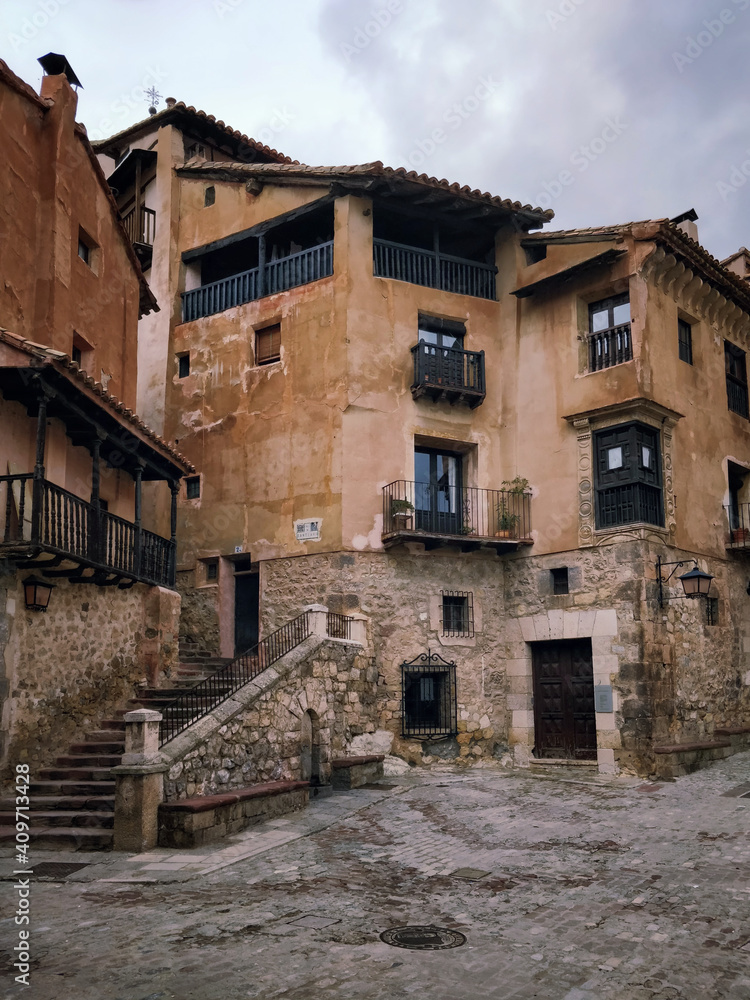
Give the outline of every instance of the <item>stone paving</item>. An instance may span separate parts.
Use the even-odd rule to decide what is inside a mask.
[[[10,951],[18,936],[11,917],[2,923],[3,975],[0,997],[39,1000],[119,1000],[275,998],[294,1000],[381,1000],[427,996],[436,1000],[476,997],[560,1000],[742,1000],[750,999],[750,798],[740,798],[741,786],[750,782],[750,752],[671,783],[651,784],[632,778],[602,777],[586,768],[538,768],[539,773],[488,766],[468,772],[449,765],[314,801],[306,812],[277,819],[209,848],[178,852],[159,849],[141,855],[36,853],[33,862],[91,862],[63,880],[31,879],[31,988],[14,985]],[[433,925],[461,932],[467,943],[449,950],[415,951],[385,945],[379,933],[403,925]],[[6,850],[0,864],[2,895],[13,903],[12,862]]]

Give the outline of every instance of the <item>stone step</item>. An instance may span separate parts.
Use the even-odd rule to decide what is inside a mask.
[[[116,719],[103,720],[98,723],[100,730],[92,731],[86,735],[94,735],[94,736],[103,731],[112,732],[120,732],[124,734],[125,724],[121,717]]]
[[[109,779],[111,767],[64,767],[49,767],[39,769],[38,776],[41,780],[78,781],[91,782],[104,781]]]
[[[74,752],[67,755],[57,757],[55,761],[55,766],[59,768],[74,767],[72,768],[94,767],[110,768],[121,764],[122,752],[118,753],[100,754],[85,754],[84,752],[76,753]],[[69,749],[73,750],[75,745]],[[87,747],[86,743],[82,746]]]
[[[29,843],[37,850],[51,850],[62,851],[66,850],[79,851],[112,850],[113,834],[112,830],[81,827],[32,827],[29,831]],[[16,835],[15,827],[2,827],[0,831],[0,843],[13,843]]]
[[[100,737],[107,736],[107,731],[91,734],[86,734],[86,742],[71,744],[69,748],[70,753],[75,754],[117,754],[121,756],[124,751],[124,738],[118,742],[113,738],[108,740],[102,739],[95,739],[96,736]],[[112,732],[108,735],[112,737]]]
[[[111,795],[34,795],[30,804],[30,814],[39,811],[59,810],[66,811],[73,810],[77,811],[114,812],[115,796]],[[0,801],[0,810],[7,812],[15,809],[15,798],[5,798]]]
[[[109,795],[114,796],[115,790],[115,781],[90,781],[68,780],[40,780],[32,782],[30,786],[30,793],[31,797],[48,795],[53,796],[104,796]]]
[[[29,817],[36,827],[60,827],[113,828],[114,822],[114,811],[104,812],[96,812],[92,810],[78,811],[60,809],[47,811],[35,810],[29,813]],[[12,825],[16,822],[15,817],[15,812],[0,811],[0,827]]]
[[[655,763],[655,772],[658,778],[677,778],[701,769],[716,761],[733,755],[734,749],[730,740],[725,738],[654,747]]]

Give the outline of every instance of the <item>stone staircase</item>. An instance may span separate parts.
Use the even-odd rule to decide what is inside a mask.
[[[40,769],[29,786],[29,843],[35,849],[85,851],[112,850],[113,839],[115,781],[109,770],[120,763],[124,750],[124,716],[127,711],[144,707],[160,710],[207,677],[226,666],[229,660],[212,656],[198,649],[196,645],[180,641],[180,661],[172,687],[166,688],[140,688],[124,709],[114,713],[115,718],[101,721],[96,730],[87,732],[83,741],[69,746],[67,753],[58,757],[53,766]],[[0,843],[15,842],[15,797],[0,798]]]

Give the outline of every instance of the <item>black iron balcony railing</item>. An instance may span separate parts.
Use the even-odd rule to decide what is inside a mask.
[[[218,313],[230,308],[333,275],[333,240],[314,247],[267,263],[261,268],[257,267],[191,290],[182,294],[182,321],[187,322]]]
[[[727,547],[743,549],[750,549],[750,503],[736,503],[725,507],[729,528]]]
[[[726,377],[726,382],[728,405],[729,410],[746,418],[748,417],[748,387],[747,383],[727,372]]]
[[[156,211],[142,206],[137,213],[134,207],[122,220],[131,243],[139,243],[148,246],[154,246]]]
[[[630,322],[607,330],[591,334],[588,339],[589,349],[589,371],[595,372],[633,359]]]
[[[497,269],[494,265],[486,264],[376,238],[373,242],[374,256],[374,276],[390,278],[445,291],[493,300],[496,300],[496,277]]]
[[[447,398],[450,402],[463,401],[473,408],[481,404],[485,397],[485,376],[484,353],[438,347],[421,340],[412,349],[414,372],[411,389],[414,399],[426,395],[433,399]]]
[[[383,488],[383,536],[413,536],[418,541],[420,535],[448,538],[470,543],[474,541],[531,542],[531,493],[458,487],[447,484],[438,484],[396,481]]]
[[[34,548],[75,561],[84,566],[160,586],[173,587],[175,582],[175,554],[172,542],[87,502],[47,480],[35,480],[32,473],[14,476],[0,476],[0,523],[3,527],[0,548]]]

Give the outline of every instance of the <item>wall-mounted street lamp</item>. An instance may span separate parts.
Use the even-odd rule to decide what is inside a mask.
[[[51,596],[51,592],[55,585],[49,583],[34,576],[30,576],[23,581],[25,604],[26,608],[30,610],[46,612]]]
[[[676,599],[702,597],[708,597],[712,581],[715,577],[701,571],[698,567],[697,561],[692,560],[694,565],[692,570],[682,575],[678,578],[683,585],[684,595]],[[690,561],[663,562],[659,556],[656,564],[659,589],[659,601],[660,607],[664,607],[664,592],[663,585],[669,582],[680,567],[687,565]],[[663,567],[674,566],[668,576],[664,577],[662,573]]]

